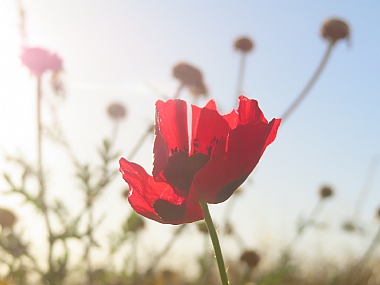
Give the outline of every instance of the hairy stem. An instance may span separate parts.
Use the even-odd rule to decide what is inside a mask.
[[[223,285],[228,285],[230,284],[228,280],[226,269],[224,262],[223,256],[220,245],[217,233],[210,214],[207,203],[201,201],[200,204],[204,214],[204,218],[213,244],[215,255],[216,258],[221,279]]]

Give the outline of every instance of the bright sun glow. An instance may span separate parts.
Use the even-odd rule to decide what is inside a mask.
[[[17,24],[16,15],[9,12],[15,9],[9,4],[10,7],[1,7],[0,12],[0,26],[5,28],[0,29],[0,39],[7,39],[3,41],[0,47],[0,112],[1,116],[0,125],[0,151],[9,154],[13,154],[17,153],[26,155],[30,157],[34,155],[34,150],[35,146],[34,139],[35,128],[34,123],[35,106],[33,92],[35,84],[33,78],[25,68],[21,64],[19,56],[21,50],[19,36],[14,33],[14,29],[9,29],[9,23]],[[0,170],[6,170],[7,168],[2,155],[0,161]],[[9,196],[2,201],[14,205],[13,197]]]

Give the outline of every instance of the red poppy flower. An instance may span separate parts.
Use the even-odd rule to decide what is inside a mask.
[[[192,105],[192,123],[191,138],[189,142],[186,102],[181,100],[157,101],[156,106],[156,114],[153,176],[149,175],[142,167],[123,158],[120,159],[120,170],[125,181],[129,184],[130,190],[128,200],[136,212],[148,218],[163,223],[179,224],[197,221],[203,219],[203,214],[198,201],[210,203],[220,203],[228,199],[233,193],[246,179],[256,166],[266,147],[274,141],[281,119],[273,119],[269,124],[258,106],[258,102],[240,95],[238,109],[233,111],[228,114],[222,115],[217,111],[215,102],[211,100],[203,109]]]
[[[56,54],[54,54],[44,49],[36,47],[30,47],[24,49],[20,57],[23,64],[31,70],[31,72],[38,76],[40,76],[46,71],[50,70],[54,72],[57,72],[62,69],[62,59]]]

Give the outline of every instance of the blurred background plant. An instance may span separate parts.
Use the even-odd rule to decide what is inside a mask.
[[[34,86],[28,86],[35,91],[35,138],[28,138],[28,143],[37,146],[31,151],[37,155],[15,154],[2,147],[5,166],[1,170],[4,182],[1,186],[1,197],[18,197],[19,204],[11,208],[0,203],[0,284],[166,284],[220,284],[213,253],[204,222],[165,229],[168,239],[164,241],[149,229],[155,226],[129,209],[126,200],[129,190],[114,181],[120,179],[117,160],[121,155],[133,161],[138,154],[144,160],[143,150],[153,138],[153,120],[144,118],[144,110],[148,107],[153,115],[153,105],[141,98],[136,99],[134,105],[126,105],[123,100],[107,98],[107,107],[103,110],[110,122],[107,135],[97,141],[85,142],[88,156],[78,155],[78,143],[70,135],[70,130],[77,128],[71,121],[68,125],[58,111],[70,96],[70,89],[66,87],[65,74],[70,72],[69,58],[36,45],[31,45],[26,23],[27,10],[21,1],[15,1],[18,13],[20,55],[19,62],[29,70]],[[293,240],[284,234],[281,244],[273,245],[270,240],[259,247],[243,234],[242,228],[236,220],[243,221],[243,230],[261,218],[257,216],[239,218],[236,214],[236,205],[246,199],[245,193],[257,189],[256,175],[250,179],[227,202],[218,220],[220,224],[218,231],[222,243],[226,244],[228,273],[231,283],[244,285],[271,284],[380,284],[380,260],[377,249],[380,242],[380,225],[370,226],[361,220],[361,213],[377,173],[378,157],[373,156],[364,185],[356,202],[354,214],[342,224],[343,234],[362,234],[356,236],[358,243],[364,244],[354,258],[335,261],[321,255],[315,262],[300,254],[303,245],[310,242],[310,236],[318,238],[318,245],[334,242],[322,233],[332,231],[334,226],[329,216],[323,216],[329,200],[338,199],[340,193],[327,183],[319,188],[319,196],[313,209],[309,206],[307,217],[297,220]],[[160,83],[144,81],[143,87],[153,93],[152,103],[157,99],[184,98],[194,104],[202,104],[211,97],[209,81],[198,64],[194,65],[182,59],[170,69],[176,86],[172,88],[163,88]],[[338,18],[329,18],[321,24],[320,35],[327,45],[324,56],[304,88],[286,109],[280,103],[279,110],[285,109],[282,118],[287,121],[305,99],[324,70],[333,50],[341,41],[346,40],[350,44],[351,30],[347,22]],[[237,74],[236,89],[229,97],[234,98],[248,89],[245,85],[250,55],[256,53],[256,42],[247,34],[232,40],[232,48],[240,57]],[[58,185],[54,175],[63,176],[63,168],[71,169],[71,176],[62,178],[73,182],[64,186],[70,198],[57,194]],[[91,137],[98,127],[99,121],[94,121],[88,116],[84,130],[80,132],[80,140]],[[79,112],[87,115],[92,112],[92,102],[88,103],[69,113],[76,123],[80,121]],[[128,211],[122,212],[114,209],[112,203],[105,206],[109,193],[124,203]],[[138,123],[135,117],[131,123],[139,128],[127,128],[125,124],[138,106],[142,105]],[[202,244],[198,249],[195,256],[188,256],[196,242]],[[22,208],[27,208],[30,219],[23,214]],[[36,244],[29,232],[34,234],[40,242]],[[52,41],[49,46],[59,49],[59,40],[57,45]],[[134,91],[134,96],[138,98],[141,86]],[[276,246],[278,254],[269,251],[272,246]],[[378,224],[380,213],[376,209],[375,218]],[[218,59],[219,68],[223,68],[223,59]],[[176,246],[183,239],[186,245]],[[33,222],[21,224],[26,219]],[[214,76],[205,68],[209,77]],[[173,250],[180,253],[173,257]],[[69,161],[60,161],[61,156]],[[127,134],[127,143],[123,134]]]

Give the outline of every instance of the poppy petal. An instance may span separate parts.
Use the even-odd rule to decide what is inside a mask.
[[[239,116],[239,124],[243,124],[243,125],[256,121],[265,122],[263,123],[268,123],[263,113],[259,107],[257,101],[252,99],[248,99],[247,97],[243,96],[239,96],[239,104],[237,112],[238,112]]]
[[[169,100],[166,102],[159,100],[156,103],[155,133],[155,138],[153,151],[154,153],[154,159],[153,176],[155,177],[159,175],[162,170],[166,167],[169,156],[175,151],[183,151],[188,153],[189,141],[188,137],[187,114],[187,106],[185,101],[181,100]]]
[[[123,158],[120,158],[120,171],[122,174],[125,181],[129,184],[130,190],[128,197],[128,199],[133,209],[138,213],[148,218],[164,224],[182,224],[197,221],[203,219],[203,213],[198,203],[191,204],[187,203],[186,199],[176,194],[172,186],[165,182],[157,181],[144,170],[140,165],[130,162]]]
[[[204,201],[208,203],[220,203],[228,199],[239,186],[245,181],[249,174],[253,171],[265,149],[274,139],[281,120],[277,119],[273,119],[269,124],[262,122],[254,122],[244,125],[240,125],[235,129],[230,131],[228,138],[225,143],[227,147],[220,145],[213,158],[195,175],[190,193],[191,199]],[[222,148],[227,149],[223,154]]]
[[[218,141],[223,138],[227,137],[228,133],[231,129],[238,121],[238,114],[233,110],[230,114],[222,115],[217,111],[215,101],[211,99],[204,108],[200,108],[196,106],[192,105],[192,135],[191,150],[190,155],[199,152],[210,156],[215,148]]]

